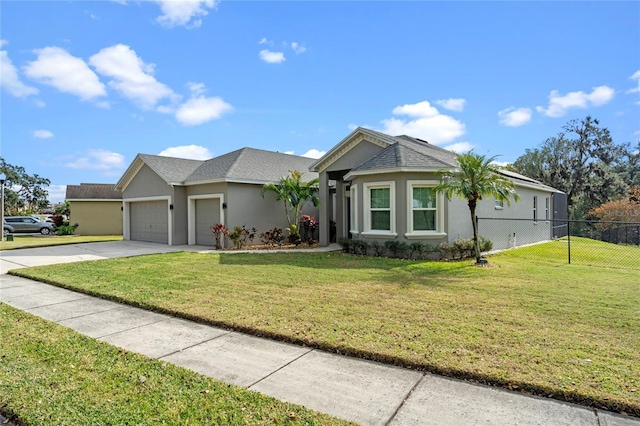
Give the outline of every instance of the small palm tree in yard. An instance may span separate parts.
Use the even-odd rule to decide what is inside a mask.
[[[289,175],[281,178],[277,182],[264,185],[260,195],[264,198],[266,191],[275,192],[277,201],[283,201],[285,212],[289,226],[289,231],[291,239],[296,241],[300,239],[298,224],[300,220],[303,207],[307,202],[311,202],[317,208],[319,204],[319,199],[317,195],[319,181],[317,178],[307,182],[302,181],[302,172],[297,171],[289,171]]]
[[[444,193],[449,201],[453,195],[467,200],[471,216],[476,263],[480,263],[480,253],[476,215],[477,203],[484,197],[494,197],[499,201],[506,201],[509,205],[511,195],[515,201],[519,201],[519,196],[515,191],[512,181],[499,173],[496,167],[492,165],[497,156],[487,158],[485,155],[480,155],[471,151],[467,153],[455,155],[460,166],[454,171],[442,171],[440,183],[435,189]]]

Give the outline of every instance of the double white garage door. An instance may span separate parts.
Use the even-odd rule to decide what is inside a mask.
[[[169,244],[169,205],[167,200],[159,200],[155,201],[138,201],[129,203],[130,239],[138,241],[160,242],[165,244]],[[213,246],[214,238],[210,228],[215,224],[221,223],[220,198],[205,198],[193,200],[194,217],[190,218],[195,223],[195,245]],[[186,225],[183,229],[187,229]]]

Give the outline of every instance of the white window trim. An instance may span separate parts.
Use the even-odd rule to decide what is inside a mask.
[[[545,200],[545,221],[548,222],[549,222],[550,218],[550,197],[546,197]]]
[[[538,213],[537,208],[538,202],[538,198],[539,197],[535,196],[533,198],[533,222],[536,223],[537,223],[538,219]]]
[[[395,181],[383,181],[381,182],[368,182],[363,184],[363,190],[364,206],[363,213],[364,219],[362,236],[388,238],[394,238],[397,236],[396,229],[396,208],[395,185]],[[371,229],[371,203],[370,190],[377,188],[388,188],[390,189],[390,230],[388,231]]]
[[[494,209],[497,210],[503,210],[504,208],[504,201],[502,200],[495,199],[494,204]]]
[[[407,201],[407,233],[404,234],[406,239],[418,239],[441,238],[446,237],[447,233],[444,230],[444,215],[445,199],[443,191],[436,194],[436,230],[432,231],[413,231],[413,187],[436,187],[440,182],[436,180],[407,180],[407,193],[406,197]]]
[[[357,185],[352,184],[350,188],[350,195],[351,211],[350,209],[351,216],[350,220],[351,228],[349,231],[352,235],[357,236],[360,234],[358,223],[358,213],[357,190]]]
[[[219,212],[221,224],[225,224],[224,206],[223,208],[224,200],[224,193],[218,193],[214,194],[193,195],[188,196],[187,210],[188,224],[188,245],[196,245],[196,200],[207,199],[219,199]],[[226,247],[224,237],[221,242],[222,248]]]

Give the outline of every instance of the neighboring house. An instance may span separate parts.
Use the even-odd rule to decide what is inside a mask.
[[[215,240],[209,227],[220,222],[232,231],[235,226],[245,226],[250,229],[255,227],[260,233],[275,227],[286,228],[287,224],[283,202],[275,200],[275,195],[268,191],[262,199],[261,190],[264,184],[275,182],[295,170],[303,172],[303,179],[307,181],[316,178],[317,174],[309,171],[309,167],[315,160],[309,158],[250,148],[242,149],[204,161],[143,154],[138,154],[116,185],[116,189],[122,192],[123,212],[123,235],[125,240],[155,241],[171,245],[192,244],[212,246]],[[318,210],[309,205],[304,214],[316,215]]]
[[[121,192],[115,189],[113,184],[102,184],[82,183],[79,185],[67,185],[66,192],[66,199],[70,204],[70,223],[79,225],[75,233],[85,235],[117,235],[122,234],[123,229],[122,212],[122,196]]]
[[[439,183],[441,170],[455,170],[458,164],[454,153],[409,136],[391,136],[364,128],[358,128],[310,166],[311,171],[319,173],[320,223],[320,245],[327,245],[330,241],[329,217],[336,223],[336,238],[351,236],[371,240],[383,240],[397,239],[409,242],[419,240],[434,245],[472,236],[472,228],[467,201],[454,197],[448,202],[442,193],[437,193],[432,189]],[[482,200],[477,207],[477,217],[531,218],[532,222],[544,219],[547,226],[539,226],[523,235],[517,235],[521,243],[552,239],[551,224],[555,199],[561,204],[566,196],[559,191],[524,176],[504,171],[505,176],[512,180],[521,199],[519,203],[499,204],[493,199]],[[513,231],[500,230],[488,236],[494,243],[495,248],[507,248]]]

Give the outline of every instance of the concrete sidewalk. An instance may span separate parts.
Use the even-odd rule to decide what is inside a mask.
[[[224,381],[366,425],[588,425],[640,426],[640,419],[625,417],[613,413],[447,378],[260,338],[191,322],[119,304],[52,286],[9,275],[0,275],[0,301],[114,345],[172,363]],[[108,247],[75,248],[69,260],[86,255],[112,257],[150,252],[177,251],[167,246],[125,243],[118,251],[112,243],[92,243],[112,245]],[[31,255],[27,259],[16,254],[7,260],[19,264],[36,262]],[[5,263],[6,252],[2,252],[0,263]],[[55,255],[56,264],[62,262]]]

